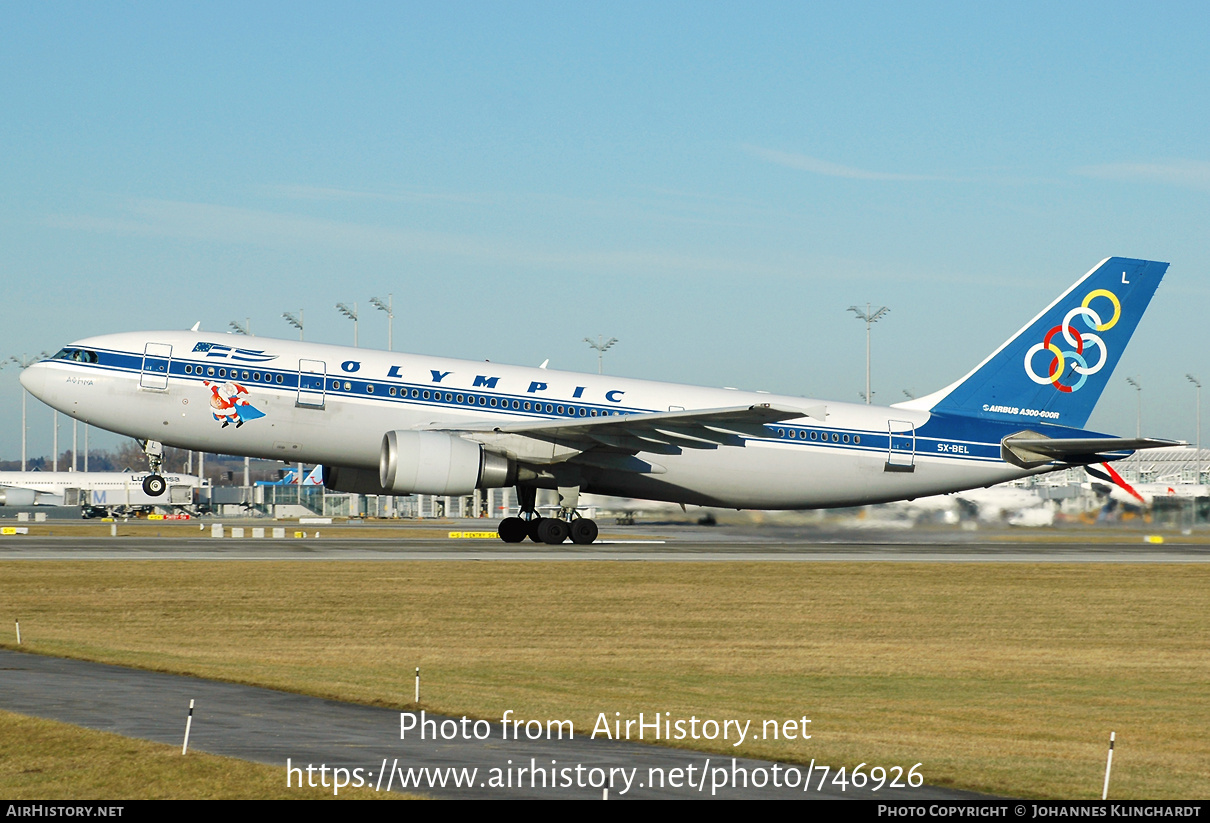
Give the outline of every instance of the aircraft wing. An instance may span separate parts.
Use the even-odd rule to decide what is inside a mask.
[[[1108,453],[1187,445],[1183,442],[1153,438],[1119,438],[1109,437],[1087,438],[1048,438],[1035,432],[1023,432],[1004,438],[1001,444],[1002,457],[1005,461],[1022,467],[1029,468],[1055,461],[1077,464],[1104,462]]]
[[[723,408],[613,415],[570,420],[535,420],[501,425],[498,421],[427,426],[428,430],[474,433],[512,434],[559,445],[576,450],[633,454],[639,452],[678,454],[684,449],[715,449],[721,446],[743,446],[744,437],[768,437],[767,423],[809,417],[826,420],[826,407],[794,408],[771,403]]]

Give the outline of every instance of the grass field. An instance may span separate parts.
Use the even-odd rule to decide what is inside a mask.
[[[714,751],[801,762],[919,767],[929,783],[1025,797],[1099,798],[1109,732],[1118,733],[1111,798],[1196,798],[1210,796],[1210,568],[1203,565],[810,563],[532,563],[41,561],[0,563],[0,598],[7,620],[20,617],[25,650],[209,677],[394,707],[411,703],[414,666],[423,670],[422,706],[432,711],[498,720],[507,708],[523,719],[573,719],[578,735],[591,731],[599,712],[743,720],[811,718],[811,740],[714,744]]]

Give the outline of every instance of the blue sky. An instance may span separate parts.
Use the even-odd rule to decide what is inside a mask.
[[[864,328],[845,308],[866,301],[892,308],[874,329],[874,400],[889,403],[939,388],[961,375],[1100,259],[1119,254],[1173,263],[1090,425],[1132,434],[1137,405],[1127,374],[1142,383],[1145,433],[1194,439],[1193,374],[1210,382],[1207,340],[1210,60],[1204,45],[1210,14],[1203,4],[727,3],[179,4],[8,3],[0,31],[0,261],[8,307],[0,335],[0,357],[49,350],[86,335],[139,328],[225,328],[248,317],[256,335],[294,337],[281,312],[304,309],[308,340],[352,343],[352,326],[333,306],[358,302],[362,345],[386,347],[386,321],[367,300],[394,294],[396,349],[592,371],[597,359],[583,337],[617,336],[604,367],[613,374],[851,400],[864,388]],[[0,372],[0,456],[19,455],[19,386],[12,363]],[[31,404],[30,452],[50,454],[50,411]]]

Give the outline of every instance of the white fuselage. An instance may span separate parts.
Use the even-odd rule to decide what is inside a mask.
[[[110,431],[188,449],[377,471],[385,432],[500,421],[499,425],[546,420],[771,404],[816,411],[815,415],[765,426],[769,436],[747,438],[742,445],[637,455],[655,468],[645,473],[599,467],[586,469],[584,492],[740,508],[785,509],[844,506],[921,496],[992,484],[1031,474],[1000,459],[998,436],[979,437],[969,428],[943,426],[926,411],[818,401],[792,397],[272,339],[192,332],[167,331],[108,335],[77,341],[71,348],[97,353],[96,359],[46,359],[26,369],[21,381],[34,395],[60,411]]]

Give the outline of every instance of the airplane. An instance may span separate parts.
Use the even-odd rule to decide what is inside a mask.
[[[326,488],[350,493],[464,495],[481,488],[517,487],[520,516],[502,519],[497,532],[504,542],[592,543],[599,533],[596,524],[578,513],[580,492],[737,509],[807,509],[864,505],[981,487],[1052,470],[1120,459],[1139,449],[1174,445],[1174,441],[1115,437],[1083,428],[1169,264],[1114,257],[1099,263],[965,376],[931,395],[883,407],[309,343],[205,333],[197,330],[116,333],[79,340],[22,371],[21,383],[44,403],[92,425],[141,439],[152,470],[147,491],[157,493],[162,446],[323,465]],[[537,488],[558,489],[560,510],[543,518],[534,506]]]
[[[86,517],[115,510],[148,509],[160,506],[188,505],[193,502],[191,489],[201,487],[200,477],[174,473],[160,476],[167,489],[175,490],[168,500],[162,499],[163,488],[157,496],[146,492],[147,474],[130,472],[72,472],[0,471],[0,506],[81,506]]]

